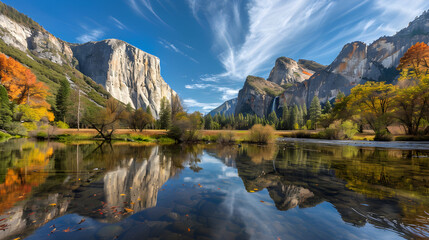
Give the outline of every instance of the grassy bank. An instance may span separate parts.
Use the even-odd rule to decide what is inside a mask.
[[[112,140],[117,141],[144,143],[166,143],[164,144],[174,143],[175,141],[167,136],[167,130],[145,130],[141,132],[128,129],[118,129],[113,136]],[[201,130],[198,135],[197,141],[208,142],[233,143],[248,143],[252,142],[250,138],[250,130]],[[82,129],[79,131],[76,129],[59,129],[49,134],[43,131],[33,134],[34,138],[55,140],[62,142],[72,142],[90,140],[103,140],[99,138],[98,139],[96,130],[92,129]],[[300,138],[323,139],[320,134],[319,130],[291,130],[287,131],[274,131],[274,139],[283,137],[296,138]],[[429,141],[429,136],[412,136],[400,134],[395,134],[393,137],[394,141]],[[364,133],[359,133],[353,136],[352,140],[374,141],[374,134],[369,131],[364,131]],[[10,138],[11,136],[0,131],[0,140]]]

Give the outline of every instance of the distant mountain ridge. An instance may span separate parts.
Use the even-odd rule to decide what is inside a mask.
[[[235,98],[225,102],[221,105],[215,109],[209,112],[208,114],[212,115],[210,116],[214,116],[217,114],[228,116],[229,115],[234,115],[237,103],[237,98]]]

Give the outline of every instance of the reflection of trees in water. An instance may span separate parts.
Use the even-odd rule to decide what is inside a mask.
[[[131,214],[156,205],[158,191],[165,182],[188,164],[198,168],[202,148],[179,146],[172,147],[123,144],[103,145],[89,144],[73,145],[53,144],[45,142],[29,143],[25,141],[11,141],[15,144],[1,145],[4,150],[0,152],[1,166],[0,170],[4,173],[4,166],[22,166],[28,170],[25,178],[11,177],[8,169],[1,186],[6,185],[12,182],[31,191],[28,198],[13,207],[14,203],[7,199],[9,205],[5,206],[6,214],[7,221],[0,224],[7,224],[7,231],[0,231],[0,238],[11,237],[25,230],[29,233],[34,229],[57,217],[67,213],[76,213],[105,221],[116,221]],[[107,211],[102,215],[94,211],[101,208],[106,210],[108,206],[114,206],[125,214],[124,207],[134,210],[128,214],[120,215]],[[5,194],[1,194],[0,198],[13,196],[12,188],[3,188]],[[28,189],[29,183],[39,185],[38,189]],[[33,175],[41,180],[32,179]],[[101,202],[108,203],[103,206]],[[7,159],[7,165],[3,160]],[[25,158],[25,162],[19,160]],[[37,172],[32,171],[37,168]]]
[[[411,157],[422,153],[413,151],[391,150],[368,148],[358,148],[351,146],[341,147],[300,144],[298,145],[288,144],[277,147],[269,158],[266,148],[253,148],[250,152],[246,146],[239,150],[235,160],[239,175],[242,179],[248,191],[266,188],[279,210],[287,210],[296,206],[305,207],[314,206],[324,201],[331,202],[340,213],[344,221],[360,226],[368,222],[384,228],[389,228],[409,236],[427,236],[428,230],[427,210],[429,206],[429,163],[422,158]],[[250,156],[266,156],[255,160]],[[221,156],[228,155],[221,150]]]

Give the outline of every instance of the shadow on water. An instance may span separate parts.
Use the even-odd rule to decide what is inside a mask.
[[[56,239],[67,239],[81,237],[88,239],[133,239],[157,237],[164,239],[245,238],[330,238],[348,238],[352,236],[358,238],[373,237],[372,233],[387,236],[414,238],[428,237],[429,233],[429,153],[420,151],[368,148],[345,146],[325,146],[316,144],[296,143],[263,146],[251,145],[236,146],[208,145],[145,145],[130,143],[86,143],[66,145],[54,142],[37,142],[21,139],[0,143],[0,239],[12,239],[16,237],[39,239],[49,236]],[[340,222],[338,226],[318,222],[312,218]]]

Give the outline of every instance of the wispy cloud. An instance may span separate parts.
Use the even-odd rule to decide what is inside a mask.
[[[225,101],[231,99],[238,96],[239,89],[233,89],[233,88],[217,86],[213,84],[204,84],[198,83],[196,84],[185,85],[185,88],[190,89],[206,89],[208,88],[214,91],[222,93],[222,95],[221,99]]]
[[[135,12],[149,21],[151,21],[151,19],[148,15],[155,17],[157,20],[163,24],[167,25],[161,17],[157,14],[152,5],[151,0],[128,0],[128,3],[129,5]]]
[[[222,103],[203,103],[198,101],[194,99],[188,98],[189,99],[184,99],[183,101],[186,107],[198,108],[202,109],[202,112],[205,113],[206,113],[219,106]]]
[[[100,29],[93,29],[76,38],[78,42],[83,43],[85,43],[91,41],[95,41],[100,40],[98,39],[104,35],[104,32]]]
[[[340,51],[344,43],[356,40],[364,41],[368,43],[383,35],[393,34],[418,15],[425,9],[429,7],[429,2],[424,0],[411,1],[405,8],[403,0],[382,0],[368,1],[354,0],[341,2],[324,0],[303,0],[299,1],[287,0],[269,0],[265,1],[249,0],[246,4],[239,1],[231,1],[187,0],[188,5],[195,19],[200,23],[204,18],[209,25],[214,38],[214,50],[218,52],[218,59],[223,64],[224,72],[212,75],[215,77],[243,81],[248,74],[265,74],[273,64],[275,58],[283,55],[290,56],[301,54],[300,58],[313,53],[312,57],[336,50]],[[333,28],[339,23],[342,25],[341,29],[329,32]],[[242,22],[243,17],[247,22]],[[322,44],[326,48],[321,48]]]
[[[126,30],[127,29],[126,25],[125,25],[120,21],[116,18],[112,16],[110,16],[110,19],[115,23],[116,27],[122,30]]]
[[[196,63],[200,63],[198,61],[188,55],[183,51],[180,49],[175,45],[163,39],[160,39],[159,42],[162,46],[177,53],[182,55],[186,57],[192,61]]]

